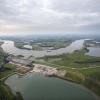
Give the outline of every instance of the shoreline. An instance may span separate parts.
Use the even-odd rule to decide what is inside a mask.
[[[95,98],[96,100],[100,100],[100,96],[98,95],[87,87],[85,85],[78,82],[74,80],[66,78],[58,77],[57,78],[73,83],[74,84],[75,84],[83,89],[87,90],[88,91],[91,93],[92,93],[92,94]]]

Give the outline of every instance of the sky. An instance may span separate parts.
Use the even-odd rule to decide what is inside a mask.
[[[19,34],[36,33],[99,33],[100,35],[100,0],[0,0],[0,35],[7,34]]]

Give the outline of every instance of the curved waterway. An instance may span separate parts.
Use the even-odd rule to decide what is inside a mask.
[[[10,54],[17,55],[22,55],[26,58],[30,57],[32,55],[35,57],[42,57],[46,55],[55,55],[65,53],[71,53],[75,51],[76,50],[82,49],[84,40],[77,40],[74,42],[73,42],[68,46],[64,48],[62,48],[55,50],[51,50],[51,52],[44,51],[30,50],[21,49],[17,48],[14,46],[14,42],[12,41],[5,40],[1,47],[2,47],[5,52]]]
[[[84,87],[80,85],[70,82],[60,79],[56,78],[50,78],[34,73],[29,73],[21,78],[19,78],[17,74],[15,74],[11,76],[7,79],[5,80],[5,84],[7,84],[11,89],[14,94],[18,91],[19,91],[24,99],[25,100],[99,100],[99,98],[97,98],[94,94]]]

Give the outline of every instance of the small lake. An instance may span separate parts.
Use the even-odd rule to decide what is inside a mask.
[[[15,74],[11,76],[7,79],[5,80],[5,84],[7,84],[11,89],[14,94],[18,91],[20,92],[24,99],[25,100],[95,100],[97,99],[95,95],[87,89],[84,87],[80,85],[70,82],[56,78],[50,78],[34,73],[28,73],[28,74],[21,78],[19,78],[17,74]]]

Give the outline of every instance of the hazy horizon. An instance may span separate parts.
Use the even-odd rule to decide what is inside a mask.
[[[100,0],[59,0],[19,0],[0,0],[0,35],[5,35],[24,34],[46,34],[50,33],[54,34],[60,33],[58,34],[63,33],[82,34],[100,34],[100,8],[99,10],[100,4]]]

